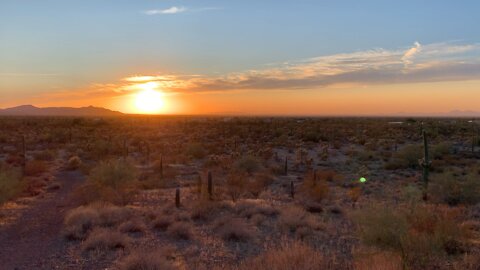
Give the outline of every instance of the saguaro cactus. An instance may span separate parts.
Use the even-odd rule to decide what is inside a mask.
[[[180,206],[180,188],[178,187],[176,188],[175,197],[175,204],[178,209]]]
[[[22,172],[25,173],[26,161],[26,147],[25,136],[22,136],[22,151],[21,149],[22,153]]]
[[[290,195],[293,200],[295,194],[294,183],[292,180],[290,183]]]
[[[160,177],[163,178],[163,154],[160,158],[160,169],[159,167],[160,173]]]
[[[428,180],[429,174],[429,170],[431,163],[429,159],[428,142],[426,134],[426,133],[423,129],[422,134],[423,134],[424,152],[424,158],[419,160],[420,165],[423,169],[423,173],[422,177],[423,183],[423,200],[427,201],[428,197],[427,195],[428,191],[428,186],[429,178]]]
[[[123,144],[123,156],[124,160],[126,160],[128,155],[127,139],[125,138],[124,137]]]
[[[209,171],[208,174],[208,181],[207,186],[209,198],[211,201],[213,198],[213,183],[211,171]]]

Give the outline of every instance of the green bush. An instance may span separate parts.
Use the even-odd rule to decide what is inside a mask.
[[[131,163],[121,160],[111,160],[102,162],[90,172],[89,181],[97,184],[100,186],[110,187],[115,189],[120,188],[133,182],[137,179],[137,172],[135,167]]]
[[[395,169],[416,168],[418,165],[418,160],[423,157],[423,146],[419,145],[408,145],[401,149],[393,155],[392,160],[389,161],[385,166],[386,169]]]
[[[99,201],[109,202],[115,204],[127,204],[133,197],[136,192],[138,184],[137,179],[137,170],[131,163],[121,160],[111,160],[102,162],[91,170],[87,183],[77,191],[80,196],[84,201],[84,203]]]
[[[386,207],[381,207],[365,208],[354,213],[353,217],[359,226],[360,238],[365,244],[398,252],[402,255],[403,262],[406,267],[410,269],[422,269],[428,266],[432,267],[435,261],[439,258],[460,253],[462,251],[467,235],[466,231],[460,225],[456,211],[446,208],[435,208],[424,206],[418,206],[406,210],[394,209]]]
[[[201,144],[197,143],[192,143],[186,146],[186,155],[193,158],[197,159],[201,159],[206,156],[206,152],[204,148]]]
[[[450,173],[446,173],[444,174],[434,175],[432,178],[432,183],[430,186],[430,194],[439,201],[451,205],[464,204],[468,204],[472,205],[480,202],[480,180],[478,175],[472,174],[467,175],[466,178],[456,177]]]
[[[11,199],[20,193],[23,189],[23,185],[20,174],[18,171],[8,167],[0,164],[0,205],[7,201]]]
[[[245,156],[241,158],[235,163],[235,166],[239,171],[244,172],[251,174],[260,170],[261,166],[260,161],[256,158],[252,156]]]

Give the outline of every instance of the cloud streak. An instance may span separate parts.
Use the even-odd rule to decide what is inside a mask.
[[[182,7],[172,6],[172,7],[165,9],[154,9],[145,11],[145,14],[148,15],[161,15],[176,14],[185,12],[187,9],[186,7]]]
[[[107,89],[113,89],[117,93],[127,93],[138,90],[138,85],[148,82],[155,82],[159,89],[172,93],[184,93],[241,90],[279,90],[318,89],[340,85],[356,85],[360,86],[371,85],[449,81],[480,80],[480,44],[463,44],[440,43],[422,45],[416,41],[411,47],[393,50],[379,49],[323,56],[280,64],[266,69],[259,69],[216,76],[166,74],[158,75],[141,75],[125,78],[117,84],[109,85]]]
[[[155,9],[144,11],[144,14],[149,15],[167,15],[183,13],[188,12],[200,12],[207,11],[220,10],[223,8],[219,7],[212,7],[194,8],[194,9],[181,6],[177,7],[178,6],[172,6],[172,7],[165,9]]]

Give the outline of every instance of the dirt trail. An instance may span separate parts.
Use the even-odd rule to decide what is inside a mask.
[[[11,269],[61,269],[70,268],[66,265],[59,265],[56,263],[66,256],[67,248],[67,243],[63,238],[61,233],[63,220],[66,212],[79,204],[75,199],[72,193],[73,190],[84,181],[84,177],[79,171],[61,171],[56,174],[56,179],[61,185],[61,189],[46,194],[45,198],[41,199],[33,204],[22,213],[15,223],[0,229],[0,269],[10,270]]]

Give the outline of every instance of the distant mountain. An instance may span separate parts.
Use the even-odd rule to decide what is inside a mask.
[[[32,105],[21,105],[23,106],[11,107],[13,108],[0,109],[0,115],[23,116],[115,116],[122,115],[122,113],[99,107],[93,107],[93,106],[77,108],[69,107],[48,107],[42,108],[36,107]]]
[[[480,117],[480,112],[468,110],[455,110],[451,111],[446,114],[447,116],[458,117]]]
[[[449,117],[470,118],[479,118],[480,116],[480,111],[462,110],[451,110],[453,111],[445,112],[428,113],[402,112],[398,112],[394,114],[390,115],[392,116],[411,117]]]

